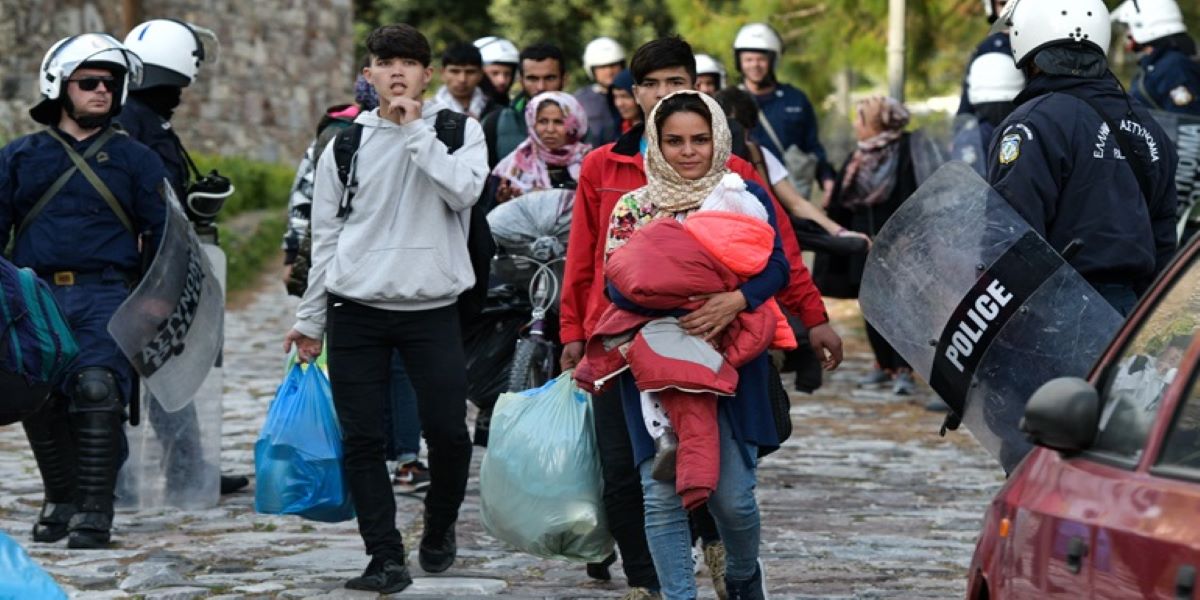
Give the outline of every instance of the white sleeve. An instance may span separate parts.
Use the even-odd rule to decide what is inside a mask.
[[[774,153],[765,146],[760,146],[766,167],[769,183],[773,186],[788,177],[788,171],[781,161],[774,155]]]

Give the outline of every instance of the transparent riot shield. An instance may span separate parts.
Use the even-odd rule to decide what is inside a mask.
[[[1151,115],[1164,129],[1174,144],[1178,154],[1176,177],[1179,222],[1178,231],[1181,247],[1194,232],[1200,228],[1200,117],[1160,111],[1150,111]]]
[[[953,161],[938,170],[891,218],[876,237],[865,268],[860,301],[865,316],[953,410],[981,444],[1010,472],[1031,449],[1018,427],[1028,397],[1044,382],[1058,376],[1085,376],[1121,326],[1122,317],[993,190],[965,163]]]
[[[217,359],[223,339],[224,302],[222,289],[201,247],[169,185],[163,184],[162,189],[168,205],[166,225],[162,241],[150,267],[135,290],[114,314],[108,325],[109,332],[139,375],[143,385],[170,412],[181,410],[191,402]]]
[[[156,306],[169,300],[181,270],[191,279],[201,272],[203,278],[198,289],[203,298],[189,310],[193,311],[189,330],[181,332],[178,339],[185,352],[168,359],[167,364],[193,351],[203,351],[199,356],[186,356],[202,377],[189,397],[182,399],[183,390],[162,379],[165,367],[152,371],[149,377],[143,372],[140,406],[141,424],[127,428],[129,455],[120,472],[117,490],[117,508],[141,510],[171,506],[192,509],[216,506],[219,496],[219,468],[223,386],[220,359],[223,325],[225,255],[217,246],[199,243],[173,197],[169,201],[167,233],[147,277],[109,324],[114,337],[127,322],[117,321],[132,301]],[[172,317],[186,323],[186,318],[173,316],[189,303],[186,297],[194,283],[184,281],[175,301]],[[137,331],[133,326],[122,330],[133,335]],[[211,303],[215,302],[217,311],[214,320]],[[169,395],[159,396],[165,384]],[[144,286],[153,279],[158,285]],[[167,322],[165,329],[177,326]],[[166,270],[155,273],[162,266]]]
[[[981,176],[986,176],[986,157],[988,140],[983,139],[979,121],[974,115],[964,114],[955,118],[954,135],[950,155],[950,159],[961,161],[971,166],[974,171]]]

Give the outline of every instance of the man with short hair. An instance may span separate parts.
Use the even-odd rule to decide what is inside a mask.
[[[575,200],[560,306],[560,336],[564,344],[561,362],[563,369],[572,368],[582,359],[584,342],[591,335],[608,303],[605,295],[604,256],[607,226],[615,205],[622,196],[646,184],[642,147],[646,124],[638,124],[613,143],[594,150],[584,159]],[[646,598],[660,588],[646,540],[643,491],[619,393],[614,385],[594,402],[594,420],[604,480],[604,500],[610,528],[617,542],[632,592],[626,598]],[[694,88],[696,80],[696,62],[689,44],[677,36],[652,41],[639,48],[631,60],[636,99],[647,116],[662,98],[676,91]],[[792,227],[780,205],[775,204],[776,216],[791,268],[790,284],[779,297],[784,307],[798,315],[810,329],[810,340],[828,369],[842,361],[841,340],[829,325],[820,295],[803,263]],[[728,167],[746,179],[761,183],[752,165],[735,156],[730,158]]]
[[[117,130],[112,121],[120,112],[133,74],[140,74],[140,60],[122,44],[106,34],[90,33],[63,39],[48,51],[38,72],[42,98],[29,114],[47,129],[15,140],[0,150],[0,248],[12,241],[12,263],[33,270],[49,284],[81,350],[62,384],[43,407],[23,422],[44,483],[45,501],[33,530],[33,541],[49,543],[69,536],[69,548],[101,548],[110,545],[116,475],[127,453],[123,427],[126,405],[134,398],[135,372],[106,327],[143,272],[143,249],[156,250],[166,228],[165,168],[161,159],[150,149]]]
[[[566,81],[565,63],[561,49],[549,43],[536,43],[521,50],[519,74],[523,91],[508,107],[492,112],[481,123],[487,140],[488,160],[490,166],[494,167],[528,137],[527,126],[524,113],[527,102],[536,95],[546,91],[562,91]]]
[[[444,83],[435,94],[435,99],[455,111],[480,120],[488,109],[489,99],[479,87],[483,77],[483,62],[479,50],[471,44],[463,42],[452,45],[442,54],[442,79]]]
[[[365,41],[372,62],[363,72],[379,94],[379,108],[359,115],[347,133],[358,128],[359,140],[346,172],[340,174],[339,137],[327,146],[318,162],[312,208],[312,262],[308,288],[297,310],[297,321],[284,340],[285,352],[296,343],[300,360],[310,362],[321,353],[323,337],[328,334],[328,362],[334,402],[343,435],[344,470],[370,562],[362,576],[350,580],[345,587],[388,594],[399,592],[411,584],[402,537],[396,526],[393,491],[385,460],[385,411],[389,398],[390,360],[398,349],[416,393],[420,420],[429,451],[431,484],[425,498],[424,529],[419,547],[419,561],[425,572],[438,573],[450,568],[456,557],[455,525],[466,488],[472,448],[465,421],[466,369],[457,304],[459,295],[475,286],[475,276],[466,242],[471,212],[487,176],[484,139],[478,123],[434,100],[421,102],[433,74],[428,40],[409,25],[387,25],[374,30]],[[463,144],[452,152],[442,140],[438,123],[453,119]]]

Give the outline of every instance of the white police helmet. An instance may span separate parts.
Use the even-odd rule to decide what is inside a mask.
[[[776,31],[765,23],[750,23],[739,29],[734,41],[733,48],[735,55],[740,51],[755,51],[772,53],[777,56],[782,53],[783,49],[782,39]]]
[[[608,37],[599,37],[588,43],[583,54],[583,66],[588,75],[594,79],[593,68],[602,66],[623,63],[627,57],[624,49],[618,41]]]
[[[102,33],[87,33],[62,39],[53,45],[44,57],[40,67],[38,82],[42,100],[29,111],[34,120],[47,125],[57,123],[59,116],[59,101],[65,92],[65,83],[78,68],[85,66],[110,69],[119,83],[120,90],[112,90],[114,99],[110,117],[118,114],[127,97],[129,87],[140,83],[143,73],[143,66],[139,57],[110,35]]]
[[[474,45],[480,51],[482,59],[484,65],[497,64],[507,64],[515,66],[519,65],[519,50],[511,41],[497,36],[488,36],[475,40]]]
[[[136,53],[145,64],[145,74],[140,85],[133,89],[142,89],[165,85],[185,87],[194,82],[202,62],[213,64],[218,59],[219,43],[215,34],[211,30],[188,23],[172,19],[155,19],[143,23],[133,28],[125,38],[126,47]]]
[[[695,57],[697,71],[697,75],[716,75],[718,79],[718,87],[723,89],[726,85],[726,77],[727,73],[723,65],[718,61],[709,55],[705,54],[697,54]]]
[[[1102,0],[1011,0],[1005,7],[993,30],[1009,29],[1014,59],[1018,67],[1024,67],[1040,49],[1054,46],[1090,47],[1106,55],[1111,39],[1110,13]]]
[[[1126,0],[1112,12],[1112,21],[1126,24],[1129,29],[1129,35],[1137,44],[1146,44],[1165,37],[1187,31],[1180,8],[1174,0]]]
[[[1010,102],[1024,89],[1026,83],[1024,73],[1017,68],[1011,54],[996,52],[989,52],[981,55],[972,62],[969,68],[967,78],[969,102],[973,105],[995,102]]]

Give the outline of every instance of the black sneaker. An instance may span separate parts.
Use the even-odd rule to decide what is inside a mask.
[[[456,558],[456,542],[455,527],[453,522],[446,528],[439,531],[437,527],[431,527],[428,521],[425,521],[425,529],[419,547],[419,564],[426,573],[442,573],[452,566]]]
[[[396,490],[403,493],[414,493],[426,491],[431,486],[431,480],[428,468],[419,461],[413,461],[396,467],[393,478],[393,484]]]
[[[412,579],[406,566],[393,558],[376,556],[370,562],[361,576],[348,580],[344,587],[348,589],[368,591],[384,594],[389,594],[401,592],[412,584]]]
[[[248,477],[242,476],[232,476],[220,475],[220,494],[223,495],[234,493],[246,487],[249,483]]]

